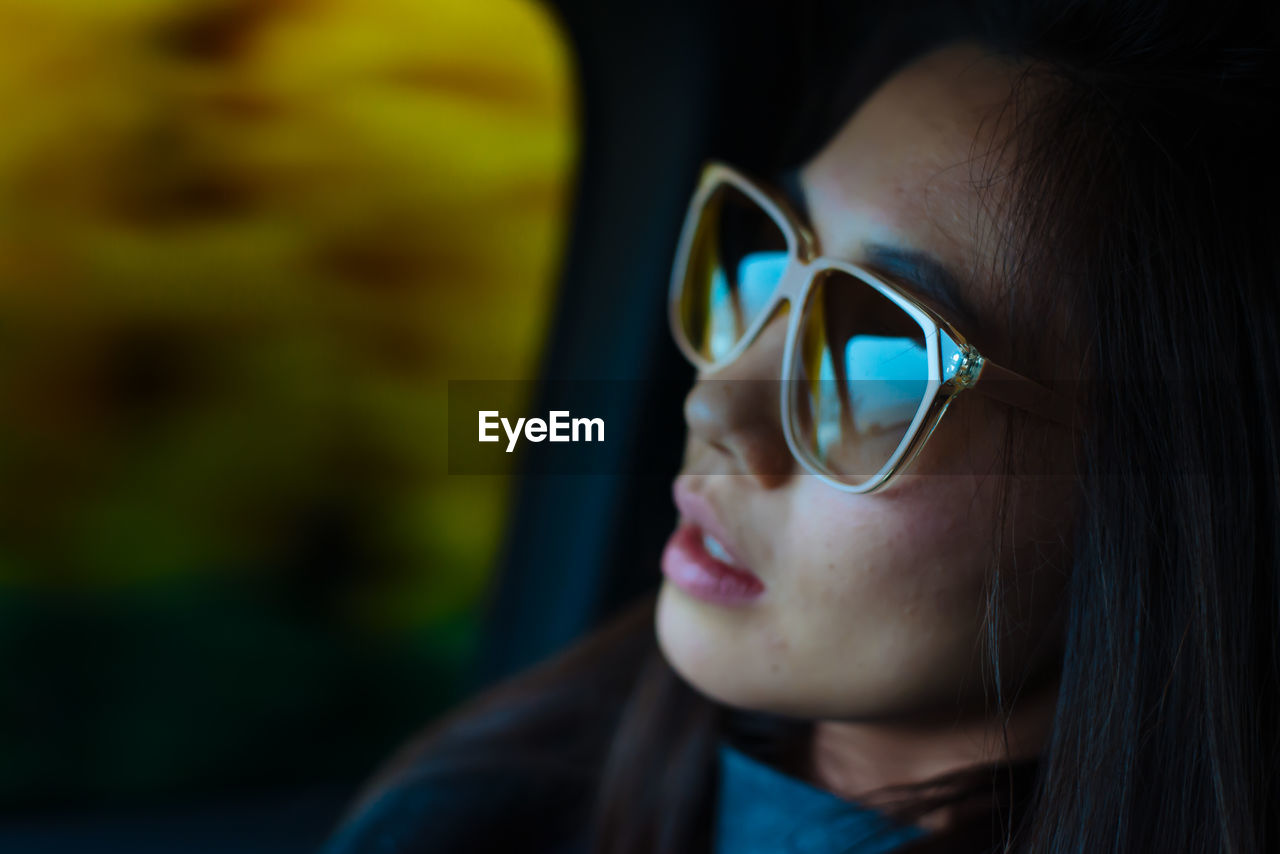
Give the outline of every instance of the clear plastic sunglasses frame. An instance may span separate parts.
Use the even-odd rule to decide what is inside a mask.
[[[712,371],[731,363],[747,349],[784,303],[789,306],[780,388],[781,418],[786,442],[794,458],[807,470],[839,490],[854,493],[869,493],[884,487],[897,474],[907,470],[941,420],[950,403],[962,392],[972,390],[997,401],[1062,424],[1070,423],[1069,402],[1045,387],[983,357],[935,308],[919,300],[884,277],[862,267],[821,255],[815,234],[796,215],[784,198],[723,163],[712,162],[705,166],[683,226],[672,275],[669,300],[669,319],[676,344],[699,371]],[[867,284],[902,309],[921,329],[927,350],[928,380],[923,397],[901,442],[881,469],[870,477],[853,482],[840,479],[849,475],[826,470],[796,439],[792,416],[793,396],[785,390],[794,383],[793,366],[807,301],[815,283],[827,271],[839,271]],[[707,206],[720,188],[730,186],[757,204],[777,225],[785,237],[789,253],[782,276],[769,299],[732,348],[722,358],[710,362],[697,351],[685,334],[681,316],[681,300],[690,258]]]

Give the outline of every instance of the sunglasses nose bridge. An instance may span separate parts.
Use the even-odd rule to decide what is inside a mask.
[[[818,243],[816,236],[810,229],[799,223],[792,223],[792,229],[796,238],[794,252],[804,263],[812,263],[820,254]]]
[[[774,308],[779,304],[785,302],[789,304],[793,311],[797,306],[799,300],[802,296],[807,284],[813,273],[812,259],[798,252],[792,252],[775,291]]]

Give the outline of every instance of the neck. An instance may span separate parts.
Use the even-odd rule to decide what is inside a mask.
[[[988,715],[961,716],[950,721],[874,722],[819,721],[814,727],[810,757],[810,776],[818,785],[846,799],[873,804],[880,790],[918,784],[966,769],[1033,758],[1040,754],[1051,730],[1059,683],[1056,677],[1033,693],[1019,696],[1006,718]],[[948,817],[940,814],[922,825],[946,825]]]

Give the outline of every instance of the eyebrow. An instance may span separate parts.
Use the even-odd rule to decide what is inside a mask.
[[[983,327],[977,313],[964,297],[965,290],[960,277],[929,252],[881,243],[867,243],[863,245],[867,265],[901,279],[919,294],[929,298],[949,311],[952,319],[963,327],[962,332],[970,338],[981,334]],[[808,207],[799,169],[790,169],[777,176],[776,184],[798,215],[807,221],[809,217]]]
[[[938,303],[950,312],[966,336],[971,338],[979,334],[982,326],[974,310],[963,297],[964,289],[959,278],[937,259],[927,252],[882,244],[864,244],[868,265],[904,280],[919,292]]]

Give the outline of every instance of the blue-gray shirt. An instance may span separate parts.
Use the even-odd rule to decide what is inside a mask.
[[[924,831],[916,827],[897,824],[879,812],[844,800],[772,768],[727,745],[720,747],[720,787],[714,833],[714,854],[886,854],[923,835]]]

